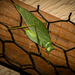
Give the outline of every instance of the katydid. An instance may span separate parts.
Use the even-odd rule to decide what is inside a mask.
[[[26,32],[26,33],[29,39],[36,43],[42,47],[44,47],[45,48],[47,53],[49,54],[49,53],[53,48],[52,44],[51,39],[48,32],[45,24],[32,14],[32,13],[18,5],[14,3],[15,6],[19,13],[20,13],[26,24],[29,29],[24,31]],[[25,27],[15,27],[13,28],[9,28],[12,29],[23,28]]]

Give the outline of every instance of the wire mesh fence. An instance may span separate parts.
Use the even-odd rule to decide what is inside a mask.
[[[48,75],[46,73],[41,70],[37,67],[33,57],[31,56],[33,55],[39,57],[46,62],[48,62],[54,69],[56,75],[59,75],[59,73],[57,69],[58,68],[63,68],[68,69],[75,73],[75,69],[74,71],[70,66],[67,55],[68,52],[74,50],[75,48],[75,47],[74,47],[70,49],[66,50],[63,48],[59,46],[54,43],[52,43],[54,46],[62,50],[64,54],[66,60],[66,64],[67,66],[53,64],[50,60],[48,60],[44,57],[42,55],[38,55],[38,54],[33,52],[29,52],[24,48],[17,43],[14,38],[13,34],[9,28],[9,26],[1,22],[0,23],[1,24],[7,28],[9,33],[10,33],[11,37],[12,40],[3,40],[0,36],[0,40],[2,44],[2,53],[0,53],[0,58],[4,58],[10,65],[11,66],[16,67],[14,69],[19,71],[21,74],[25,74],[30,75],[30,74],[25,72],[26,69],[33,69],[40,75],[45,74],[43,75]],[[13,43],[22,50],[29,56],[29,60],[30,59],[32,64],[22,65],[17,62],[14,61],[9,58],[5,52],[6,52],[6,45],[5,47],[6,42],[7,44],[12,43]],[[47,26],[48,31],[49,31],[49,27],[51,23],[64,22],[69,22],[74,25],[75,25],[75,23],[70,20],[70,18],[72,13],[70,13],[70,15],[69,15],[67,20],[63,20],[53,21],[50,22],[45,19],[39,11],[39,4],[37,7],[37,10],[33,11],[29,11],[32,12],[36,12],[48,23]],[[38,44],[35,43],[38,50],[39,53],[40,48],[39,48]],[[22,26],[22,18],[21,16],[20,26]],[[31,66],[33,67],[24,68],[22,68],[26,66]],[[25,32],[23,29],[22,27],[22,31]],[[20,66],[17,66],[18,65]]]

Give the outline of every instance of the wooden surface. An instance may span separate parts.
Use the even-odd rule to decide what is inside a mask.
[[[50,34],[52,42],[53,42],[58,45],[64,48],[64,49],[68,49],[74,47],[75,47],[75,26],[67,22],[68,23],[64,22],[60,22],[62,23],[57,23],[51,24],[50,28],[51,32]],[[0,2],[0,22],[4,22],[3,23],[8,25],[9,27],[18,26],[19,26],[20,20],[20,16],[16,10],[13,5],[10,1],[11,0],[4,0]],[[29,56],[16,46],[13,44],[9,44],[11,43],[7,44],[6,45],[6,53],[10,59],[14,60],[14,61],[18,62],[23,65],[28,64],[30,64],[31,63],[29,57]],[[17,43],[18,43],[27,50],[32,52],[36,52],[37,54],[37,50],[36,47],[33,42],[29,40],[25,34],[19,29],[17,30],[12,30],[12,32],[14,35],[14,37]],[[60,65],[66,65],[65,60],[64,54],[63,51],[55,47],[54,46],[54,50],[50,52],[49,56],[50,56],[49,60],[55,64]],[[52,74],[50,75],[54,75],[54,70],[52,66],[51,65],[47,65],[49,64],[44,62],[44,61],[37,57],[33,56],[34,59],[37,67],[45,72],[49,75]],[[4,26],[0,24],[0,36],[3,40],[7,40],[10,39],[11,41],[11,37],[6,28],[5,26],[4,28]],[[69,65],[70,63],[71,68],[75,70],[75,50],[73,50],[67,53],[67,54],[69,61]],[[40,11],[43,15],[48,21],[52,21],[61,20],[49,14],[45,13],[41,11]],[[36,9],[28,5],[22,3],[17,0],[16,1],[14,0],[15,2],[16,3],[20,5],[30,11],[30,10],[34,10]],[[67,74],[65,75],[70,75],[72,73],[69,69],[69,71],[64,69],[59,69],[59,73],[62,75]],[[44,57],[48,59],[48,56],[44,48],[43,50],[42,48],[41,52]],[[44,22],[44,20],[36,13],[32,13],[36,16],[41,20]],[[36,72],[31,70],[27,70],[27,72],[29,72],[33,74],[34,75],[36,74]],[[0,41],[0,53],[1,51],[1,45],[2,45]],[[1,59],[0,60],[6,62],[5,60]],[[23,25],[25,25],[24,22],[23,20]],[[68,15],[67,16],[68,18]]]
[[[67,19],[67,17],[71,11],[73,13],[71,17],[71,19],[74,23],[75,21],[75,0],[19,0],[21,1],[32,6],[36,8],[38,4],[39,6],[40,4],[40,10],[41,10],[45,12],[55,16],[61,19]]]

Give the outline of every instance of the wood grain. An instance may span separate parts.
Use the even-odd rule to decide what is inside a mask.
[[[52,42],[62,47],[67,50],[68,49],[73,48],[71,47],[75,47],[75,26],[68,22],[62,22],[60,23],[55,23],[51,24],[49,29],[51,32],[50,34]],[[19,26],[20,20],[20,15],[17,11],[14,6],[10,1],[11,0],[2,0],[0,3],[0,22],[4,22],[3,23],[8,25],[9,27],[18,26]],[[17,62],[22,65],[29,64],[31,64],[31,62],[28,55],[19,48],[14,44],[7,43],[5,44],[6,48],[5,48],[7,56],[11,59]],[[16,29],[18,30],[11,30],[14,36],[16,42],[23,47],[28,51],[38,53],[37,49],[34,43],[28,39],[28,37],[23,33],[21,29]],[[58,65],[65,65],[66,67],[66,62],[63,51],[59,49],[56,47],[53,48],[55,49],[51,51],[49,55],[50,56],[49,60],[55,64]],[[41,59],[39,57],[33,56],[35,62],[37,67],[45,72],[49,75],[54,75],[54,70],[52,66],[45,62]],[[10,39],[11,41],[11,36],[8,31],[7,28],[0,24],[0,38],[3,38],[1,39],[6,40]],[[71,68],[75,70],[75,50],[74,50],[67,52],[67,54]],[[53,16],[49,14],[42,11],[39,12],[49,21],[53,21],[60,20],[60,19]],[[12,0],[16,3],[30,11],[33,10],[37,9],[33,7],[31,7],[31,6],[18,1],[19,0]],[[63,75],[63,72],[70,75],[72,72],[70,70],[66,70],[66,71],[63,69],[58,69],[60,74]],[[45,49],[42,49],[41,52],[44,57],[48,59],[48,56]],[[44,22],[44,20],[37,14],[39,13],[33,13],[34,15]],[[34,70],[27,70],[27,72],[29,72],[33,74],[34,74],[38,75],[37,74]],[[2,51],[2,45],[0,41],[0,54]],[[7,63],[5,60],[0,58],[0,61],[3,61]],[[24,21],[23,20],[23,25],[25,25]]]
[[[40,4],[40,10],[41,10],[55,16],[61,19],[67,19],[67,17],[71,11],[73,13],[71,17],[71,21],[75,22],[75,0],[18,0],[21,1],[32,6],[36,8],[38,4],[39,6]]]

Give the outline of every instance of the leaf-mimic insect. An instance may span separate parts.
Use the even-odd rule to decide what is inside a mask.
[[[53,48],[52,44],[51,39],[48,32],[45,24],[32,14],[32,13],[18,5],[14,3],[15,6],[19,13],[20,13],[26,24],[29,29],[27,31],[25,28],[25,31],[29,39],[36,43],[42,47],[44,47],[45,48],[47,53],[49,54],[49,53]],[[12,29],[16,29],[19,27],[12,27],[14,28],[9,28]],[[20,27],[18,28],[22,28],[24,27]]]

